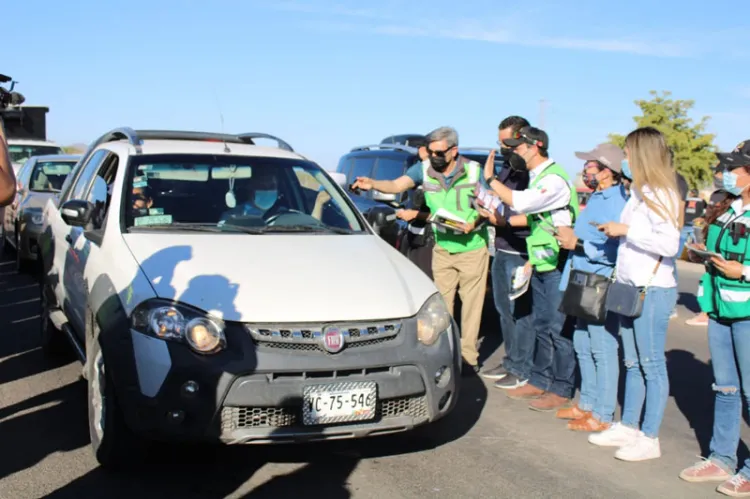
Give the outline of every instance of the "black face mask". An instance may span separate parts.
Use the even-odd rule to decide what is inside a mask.
[[[501,148],[501,152],[504,159],[505,164],[512,170],[518,172],[525,172],[527,169],[526,161],[522,157],[516,153],[510,148]]]
[[[446,170],[448,166],[448,162],[447,158],[438,156],[432,156],[430,159],[430,164],[434,170],[440,173]]]

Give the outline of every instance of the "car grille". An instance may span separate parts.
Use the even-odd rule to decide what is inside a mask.
[[[223,433],[248,428],[273,428],[301,426],[302,416],[302,407],[281,408],[277,407],[224,407],[221,414],[221,424]],[[420,395],[382,400],[378,401],[375,421],[389,418],[405,416],[415,418],[428,417],[428,411],[425,395]],[[353,422],[347,424],[361,424],[366,422]]]
[[[402,323],[397,321],[379,323],[363,324],[347,324],[284,326],[269,325],[265,326],[247,325],[246,328],[255,342],[261,347],[266,348],[328,353],[323,345],[323,337],[327,327],[336,327],[342,332],[345,346],[342,350],[367,347],[381,344],[396,339],[402,327]]]

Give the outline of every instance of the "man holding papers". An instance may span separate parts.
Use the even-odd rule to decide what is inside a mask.
[[[458,134],[453,128],[441,127],[427,135],[427,159],[410,167],[404,176],[393,180],[375,180],[365,177],[358,177],[352,187],[367,191],[372,189],[385,193],[400,193],[421,185],[432,216],[430,220],[435,236],[432,265],[434,281],[446,302],[449,310],[453,310],[455,294],[458,289],[462,304],[461,345],[465,373],[475,373],[479,372],[477,343],[486,289],[489,260],[487,225],[477,224],[480,218],[473,202],[477,184],[488,187],[483,177],[481,165],[458,155]]]
[[[530,233],[526,240],[529,262],[533,267],[531,286],[536,338],[536,353],[530,379],[527,385],[507,391],[509,397],[522,400],[537,399],[530,403],[530,408],[539,411],[553,411],[569,403],[574,391],[574,377],[576,362],[571,339],[562,335],[567,316],[559,311],[563,293],[559,288],[565,257],[556,238],[559,226],[572,226],[579,212],[576,190],[564,169],[548,156],[549,138],[545,131],[532,127],[524,127],[513,137],[502,141],[508,147],[525,162],[530,175],[529,186],[523,190],[512,190],[496,179],[492,154],[485,165],[485,178],[503,202],[520,215],[511,216],[510,223],[514,226],[529,226]]]
[[[507,390],[518,388],[528,383],[534,359],[535,337],[533,332],[531,292],[526,291],[529,285],[524,268],[528,260],[526,242],[529,232],[527,227],[512,227],[507,221],[514,213],[507,204],[503,204],[494,192],[489,190],[495,201],[490,203],[477,199],[484,209],[479,213],[487,217],[495,227],[495,252],[491,267],[493,297],[498,316],[504,345],[505,355],[500,366],[483,371],[482,376],[495,381],[495,387]],[[503,140],[511,138],[530,123],[521,116],[508,116],[498,126],[498,141],[503,158],[503,167],[495,171],[497,179],[504,185],[514,190],[522,190],[528,188],[529,174],[524,161],[508,147],[502,144]],[[526,283],[514,290],[514,283]]]

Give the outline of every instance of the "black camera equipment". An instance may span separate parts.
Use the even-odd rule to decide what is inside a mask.
[[[8,108],[10,106],[19,106],[25,101],[25,97],[18,92],[13,91],[17,82],[12,80],[12,78],[4,74],[0,74],[0,84],[2,84],[10,82],[10,87],[7,89],[0,85],[0,110]]]

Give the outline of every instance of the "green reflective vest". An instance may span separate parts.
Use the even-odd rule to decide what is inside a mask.
[[[433,214],[442,209],[468,222],[474,222],[479,218],[479,214],[473,206],[471,197],[474,193],[480,179],[482,168],[478,163],[459,156],[456,163],[456,171],[448,184],[445,176],[435,171],[427,161],[423,162],[423,189],[425,196],[425,201]],[[488,237],[485,225],[467,234],[432,224],[435,236],[435,243],[439,245],[449,253],[461,253],[488,247]]]
[[[528,253],[530,262],[538,272],[548,272],[557,269],[560,250],[559,244],[553,234],[554,226],[551,212],[540,213],[526,215],[531,234],[526,239]],[[564,169],[556,163],[552,163],[543,170],[529,185],[529,189],[536,189],[540,181],[547,176],[554,175],[562,177],[568,185],[570,190],[570,201],[567,208],[570,210],[573,223],[577,219],[579,212],[579,206],[577,192]]]
[[[706,272],[701,279],[698,291],[698,302],[701,309],[714,319],[723,320],[733,320],[750,319],[750,283],[741,280],[729,279],[709,265]],[[720,253],[726,260],[737,260],[744,265],[750,264],[750,245],[747,240],[750,233],[750,212],[745,212],[735,204],[725,213],[709,226],[706,241],[706,250]],[[738,235],[735,240],[733,232]]]

